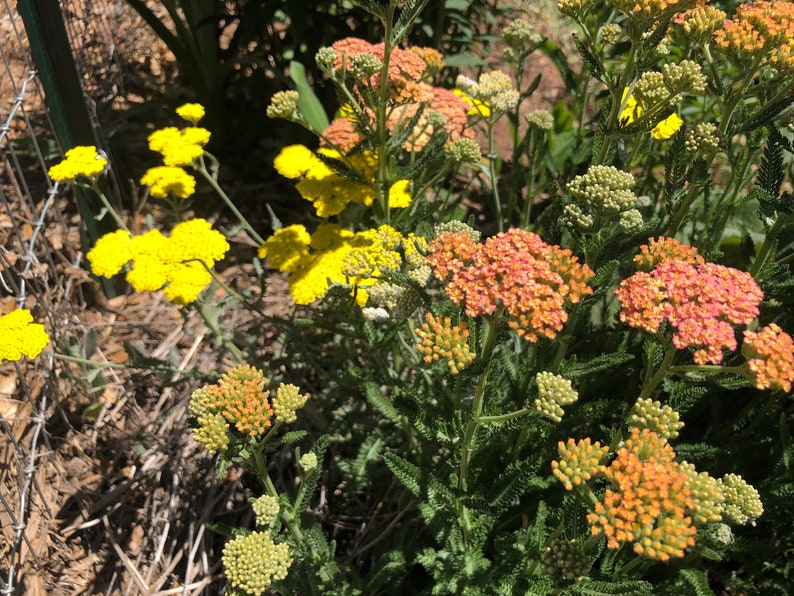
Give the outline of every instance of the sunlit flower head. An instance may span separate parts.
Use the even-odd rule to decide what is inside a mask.
[[[176,112],[179,117],[195,125],[205,116],[205,109],[201,104],[195,103],[187,103],[176,108]]]
[[[140,179],[140,183],[150,187],[150,195],[156,198],[165,198],[171,196],[181,199],[186,199],[194,194],[196,186],[195,178],[180,167],[168,166],[158,166],[149,169]]]
[[[0,317],[0,362],[20,360],[24,356],[31,358],[37,357],[50,341],[43,325],[35,323],[32,315],[28,309],[16,309]]]
[[[754,386],[760,389],[780,389],[786,392],[790,392],[794,381],[794,339],[774,322],[756,331],[745,331],[742,352],[747,359],[748,370],[747,374]]]
[[[451,374],[456,375],[467,367],[475,357],[474,352],[469,348],[468,341],[469,333],[467,323],[453,324],[450,317],[437,317],[431,313],[426,313],[424,323],[415,330],[420,341],[415,345],[426,363],[439,362],[446,364]]]
[[[49,177],[54,181],[61,182],[75,182],[78,178],[83,177],[95,180],[99,175],[103,173],[108,165],[108,161],[106,157],[98,151],[96,147],[92,146],[78,146],[66,151],[64,160],[50,168],[48,172]]]
[[[222,558],[226,577],[230,586],[239,593],[249,596],[258,596],[264,593],[273,582],[282,580],[286,578],[293,559],[287,544],[283,543],[279,544],[274,543],[268,532],[255,531],[246,535],[239,535],[228,541],[224,547]]]

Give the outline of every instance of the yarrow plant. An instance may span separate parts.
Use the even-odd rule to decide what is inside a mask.
[[[791,490],[790,395],[794,381],[790,272],[792,118],[788,31],[792,2],[742,4],[734,16],[693,0],[559,0],[578,59],[518,18],[503,27],[504,54],[483,57],[480,73],[453,77],[438,50],[408,43],[427,2],[359,2],[382,28],[381,44],[346,36],[318,50],[316,64],[336,93],[337,104],[323,107],[306,83],[274,94],[264,117],[288,120],[316,137],[274,150],[273,171],[294,186],[296,209],[250,223],[221,186],[200,104],[185,104],[176,113],[186,124],[154,130],[147,140],[158,162],[139,178],[154,200],[155,227],[140,233],[121,228],[98,239],[86,258],[94,276],[123,274],[134,291],[161,292],[176,305],[199,312],[235,365],[192,393],[189,407],[194,438],[217,462],[221,475],[235,465],[250,475],[250,528],[235,528],[222,555],[229,593],[362,594],[391,593],[473,594],[669,594],[753,591],[767,571],[749,553],[791,547],[791,519],[782,531],[766,520],[787,510]],[[526,101],[542,82],[532,53],[549,55],[569,91],[563,101],[539,107]],[[94,184],[106,166],[98,151],[84,151],[54,173],[76,183]],[[225,282],[222,261],[238,242],[250,256],[251,288]],[[287,316],[265,316],[262,305],[273,275],[283,278],[295,309]],[[192,216],[201,184],[215,190],[234,222]],[[256,323],[238,332],[217,323],[224,308],[240,308]],[[767,567],[786,578],[790,563],[777,559]],[[495,141],[505,124],[507,145]]]

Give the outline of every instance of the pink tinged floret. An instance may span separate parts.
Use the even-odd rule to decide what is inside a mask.
[[[650,273],[639,272],[622,282],[616,293],[622,308],[619,319],[633,327],[655,334],[666,318],[674,328],[672,342],[679,349],[694,348],[694,361],[699,364],[722,362],[724,349],[735,350],[737,346],[733,325],[748,324],[758,316],[763,293],[748,273],[713,263],[706,263],[696,266],[680,259],[658,263]]]

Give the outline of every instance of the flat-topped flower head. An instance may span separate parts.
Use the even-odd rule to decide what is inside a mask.
[[[695,266],[705,263],[705,259],[699,255],[696,248],[682,243],[674,238],[660,236],[657,238],[650,238],[647,244],[640,246],[640,252],[634,257],[634,261],[639,269],[643,271],[650,271],[658,264],[665,261],[680,260]]]
[[[694,545],[695,527],[687,512],[695,506],[688,484],[689,476],[674,460],[675,453],[665,440],[649,430],[633,428],[631,435],[617,452],[616,457],[604,471],[610,486],[588,516],[593,536],[601,534],[607,537],[607,548],[616,549],[629,542],[636,553],[648,558],[663,561],[683,557],[687,548]]]
[[[181,199],[186,199],[194,194],[196,186],[196,181],[194,177],[186,172],[182,167],[168,166],[158,166],[149,169],[140,180],[141,185],[150,186],[150,196],[157,198],[166,198],[170,196]]]
[[[794,340],[774,322],[756,331],[745,331],[742,352],[747,360],[748,371],[746,375],[758,389],[780,389],[787,393],[791,391],[794,380]]]
[[[270,495],[265,494],[256,499],[252,499],[252,507],[255,517],[255,523],[258,528],[265,528],[272,525],[278,518],[280,510],[280,506],[277,498]]]
[[[722,521],[722,512],[725,499],[720,481],[712,477],[706,472],[697,472],[694,465],[687,462],[680,462],[680,468],[689,475],[688,484],[693,502],[693,507],[689,512],[696,526],[701,526],[708,523],[715,523]]]
[[[647,26],[652,23],[674,15],[676,13],[685,11],[695,6],[697,0],[613,0],[614,7],[625,14],[635,23]]]
[[[764,295],[750,274],[731,268],[711,263],[704,263],[697,266],[683,260],[661,261],[648,273],[641,271],[624,280],[615,292],[622,307],[619,317],[621,321],[652,334],[658,332],[663,321],[668,320],[673,328],[672,343],[679,349],[694,348],[694,362],[718,364],[723,360],[723,349],[735,350],[737,346],[733,325],[748,324],[759,315],[759,305]]]
[[[299,96],[299,92],[292,90],[278,91],[271,97],[271,101],[266,110],[267,117],[272,118],[281,118],[291,120],[297,119],[299,115],[297,107]]]
[[[26,309],[16,309],[0,317],[0,362],[20,360],[24,356],[35,358],[46,347],[50,340],[43,325],[34,322],[32,314]]]
[[[687,12],[683,19],[682,25],[684,32],[689,39],[701,44],[705,44],[709,42],[716,31],[724,25],[727,14],[716,7],[707,5],[705,6],[699,6]]]
[[[423,360],[428,363],[441,361],[447,365],[452,375],[456,375],[463,370],[474,360],[475,356],[468,343],[469,332],[467,323],[453,324],[450,317],[437,317],[431,313],[426,313],[424,323],[415,331],[420,341],[416,344],[416,348],[423,356]]]
[[[192,126],[181,129],[174,127],[167,127],[155,131],[149,135],[148,140],[149,148],[153,151],[160,153],[166,166],[186,166],[190,165],[204,154],[204,147],[209,141],[211,135],[208,129]]]
[[[205,116],[205,109],[201,104],[195,103],[187,103],[176,108],[176,112],[179,117],[195,125]]]
[[[510,327],[527,340],[535,343],[541,337],[553,339],[562,328],[568,316],[565,307],[578,302],[593,291],[586,283],[594,273],[588,266],[579,263],[569,250],[547,244],[536,234],[520,229],[512,229],[488,239],[481,244],[465,231],[440,234],[429,245],[428,261],[437,279],[447,281],[443,291],[454,303],[464,304],[467,316],[489,315],[501,306],[505,309]]]
[[[297,410],[303,407],[309,398],[308,394],[301,394],[297,386],[290,384],[280,384],[276,391],[276,395],[272,399],[272,404],[275,415],[275,419],[280,422],[291,423],[297,421]]]
[[[96,146],[77,146],[65,152],[65,159],[50,168],[48,172],[50,179],[54,181],[71,183],[82,177],[95,180],[103,173],[108,165],[108,159],[97,150]]]
[[[596,165],[589,167],[585,174],[577,176],[566,185],[569,203],[565,205],[563,219],[567,225],[584,231],[590,229],[596,221],[602,218],[613,218],[617,221],[619,215],[634,209],[638,199],[631,189],[635,183],[633,175],[611,166]]]
[[[584,553],[581,542],[559,538],[555,538],[549,544],[546,550],[541,556],[541,563],[545,572],[550,575],[560,575],[568,581],[574,581],[587,574],[591,564],[590,558]]]
[[[240,593],[250,596],[261,596],[273,582],[285,579],[293,560],[287,544],[275,544],[267,532],[254,531],[250,534],[233,538],[224,546],[222,559],[228,584]]]
[[[585,483],[596,475],[604,472],[605,466],[600,463],[609,450],[609,446],[603,446],[597,441],[593,443],[589,437],[578,441],[570,438],[564,444],[561,440],[558,444],[558,451],[559,461],[555,460],[551,463],[553,475],[565,486],[566,490],[571,490],[575,487]]]
[[[722,506],[722,514],[727,523],[744,525],[752,522],[763,514],[763,506],[758,491],[740,476],[735,474],[727,474],[719,480],[725,502]]]
[[[544,416],[555,422],[560,422],[564,414],[563,406],[575,403],[578,399],[578,392],[571,386],[571,381],[548,371],[541,371],[536,374],[536,384],[538,392],[538,397],[534,403],[535,409]]]

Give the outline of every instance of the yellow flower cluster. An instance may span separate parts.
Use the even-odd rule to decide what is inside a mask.
[[[418,267],[423,258],[420,251],[425,245],[423,239],[410,234],[406,238],[386,224],[375,229],[354,233],[335,224],[321,224],[313,234],[309,234],[304,225],[296,224],[278,230],[259,248],[258,255],[261,259],[267,258],[271,266],[290,274],[288,282],[291,295],[297,304],[308,304],[323,297],[331,285],[351,285],[355,287],[356,302],[362,307],[366,304],[368,296],[364,288],[373,286],[383,273],[399,271],[404,262],[409,269]]]
[[[170,301],[182,305],[195,301],[199,294],[211,281],[211,275],[208,270],[221,260],[230,248],[222,234],[212,229],[210,223],[203,219],[197,218],[177,224],[168,238],[155,229],[132,238],[128,232],[119,230],[101,237],[87,255],[92,270],[96,275],[109,278],[118,273],[131,260],[132,264],[125,277],[136,291],[156,291],[165,286],[165,294]]]
[[[305,405],[308,400],[308,394],[301,394],[297,386],[290,384],[282,384],[277,388],[275,397],[271,400],[276,420],[280,422],[291,423],[297,420],[296,411]]]
[[[96,179],[104,171],[108,164],[107,158],[100,154],[95,146],[77,146],[65,152],[65,159],[59,163],[51,167],[48,172],[49,176],[53,181],[70,183],[82,176],[92,179]]]
[[[303,198],[313,203],[318,217],[325,218],[341,213],[350,202],[371,206],[375,197],[375,191],[371,184],[355,181],[331,169],[319,156],[343,162],[349,169],[356,172],[365,180],[374,180],[377,163],[375,156],[371,151],[343,157],[338,151],[325,147],[321,148],[315,153],[303,145],[292,145],[284,148],[274,159],[274,166],[277,172],[286,178],[298,180],[296,188]],[[391,185],[389,192],[389,207],[394,208],[402,208],[410,206],[412,197],[409,191],[410,180],[398,180]]]
[[[32,314],[27,309],[16,309],[7,314],[0,317],[0,362],[7,361],[18,361],[23,355],[32,358],[37,357],[50,341],[43,325],[33,322]]]
[[[194,178],[182,168],[192,165],[205,154],[204,148],[209,141],[211,134],[207,129],[194,126],[204,115],[204,108],[199,104],[185,104],[175,109],[178,115],[193,125],[185,128],[167,127],[157,130],[150,134],[147,140],[150,149],[162,155],[164,166],[151,167],[141,179],[139,183],[151,187],[150,194],[156,198],[166,198],[170,196],[183,199],[187,198],[195,192],[196,183]]]

